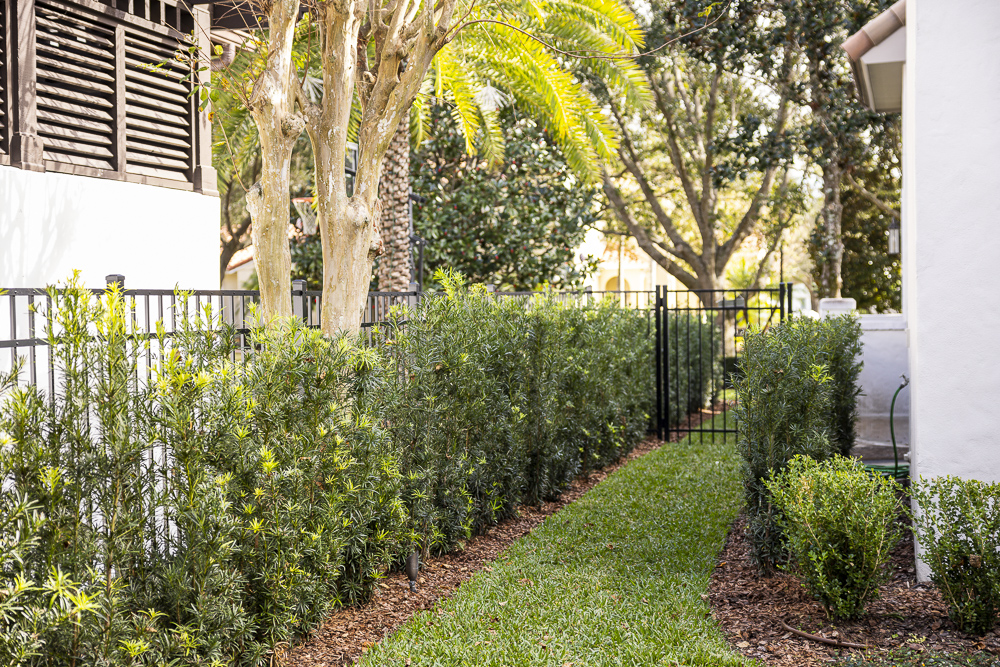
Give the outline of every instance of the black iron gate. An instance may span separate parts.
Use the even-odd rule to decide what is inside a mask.
[[[744,332],[751,325],[766,328],[782,321],[792,306],[792,283],[781,283],[773,288],[733,290],[672,290],[662,286],[657,287],[655,301],[656,420],[659,438],[675,440],[693,434],[725,434],[736,434],[735,419],[726,413],[735,403],[735,391],[732,386],[733,373],[737,373]]]

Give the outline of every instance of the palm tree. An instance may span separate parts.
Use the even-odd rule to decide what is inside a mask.
[[[378,261],[378,288],[382,291],[407,291],[411,279],[412,257],[410,250],[410,233],[411,221],[409,196],[410,192],[409,164],[410,144],[409,117],[401,122],[384,158],[380,186],[382,205],[379,227],[383,245],[383,253]]]
[[[575,170],[586,179],[597,176],[599,166],[614,154],[616,137],[596,99],[580,84],[581,74],[600,80],[605,87],[618,93],[627,108],[644,107],[650,98],[646,80],[632,59],[613,57],[631,53],[643,38],[630,11],[616,0],[599,0],[588,2],[547,2],[547,16],[520,26],[488,21],[461,33],[435,56],[412,110],[410,123],[402,122],[384,159],[380,192],[382,203],[380,230],[384,251],[379,261],[379,289],[406,290],[411,274],[409,184],[409,146],[412,128],[416,145],[423,142],[427,109],[434,102],[447,103],[459,120],[469,153],[479,151],[494,162],[503,156],[504,140],[497,122],[497,109],[508,102],[540,121],[553,135]]]
[[[397,129],[415,101],[447,97],[466,130],[468,146],[489,155],[501,155],[503,142],[490,101],[498,89],[511,96],[521,109],[542,121],[575,168],[596,178],[600,162],[614,155],[616,132],[582,83],[581,71],[601,79],[631,104],[643,95],[636,68],[631,61],[643,39],[635,17],[621,0],[317,0],[300,22],[302,0],[275,0],[262,4],[269,30],[255,33],[249,46],[257,54],[253,67],[244,68],[233,83],[257,126],[261,149],[260,180],[248,189],[246,200],[251,213],[263,317],[290,316],[290,259],[285,235],[289,216],[289,163],[300,131],[307,130],[316,158],[316,206],[324,258],[323,329],[329,333],[342,329],[357,330],[374,259],[382,248],[374,229],[382,203],[378,197],[382,162]],[[348,123],[354,103],[361,112],[356,134],[360,154],[354,192],[349,196],[344,172]],[[303,83],[312,66],[319,67],[322,94],[311,97]]]

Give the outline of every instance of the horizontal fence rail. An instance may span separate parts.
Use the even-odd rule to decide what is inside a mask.
[[[254,310],[260,299],[259,290],[215,290],[123,289],[121,293],[129,310],[133,337],[145,342],[145,365],[139,372],[150,379],[166,341],[186,326],[197,326],[211,331],[229,327],[239,336],[239,352],[233,351],[234,358],[251,345],[251,333],[256,324]],[[44,288],[0,288],[0,372],[8,372],[20,361],[19,381],[43,386],[53,393],[58,380],[55,362],[49,352],[48,332],[56,313],[51,292]],[[584,305],[604,300],[613,300],[623,307],[644,310],[651,315],[656,292],[652,291],[495,292],[488,286],[497,298],[529,300],[543,294],[563,302]],[[369,292],[360,323],[362,335],[370,346],[375,341],[374,328],[389,321],[394,306],[417,306],[424,293],[412,282],[410,292]],[[322,291],[306,289],[305,281],[292,281],[291,300],[293,314],[313,329],[321,326]],[[114,283],[124,284],[123,276],[108,276],[109,288]],[[93,296],[99,298],[107,293],[107,289],[88,289]]]

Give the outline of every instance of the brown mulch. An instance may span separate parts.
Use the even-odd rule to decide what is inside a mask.
[[[429,558],[421,563],[417,593],[410,593],[407,576],[401,572],[392,572],[379,582],[372,599],[364,605],[339,609],[329,616],[311,638],[296,647],[281,660],[282,665],[305,667],[339,667],[352,664],[369,647],[390,634],[417,612],[433,608],[438,602],[448,597],[479,570],[489,570],[490,564],[509,546],[563,507],[575,501],[623,465],[658,448],[662,443],[652,437],[644,441],[622,460],[574,481],[558,500],[544,503],[541,507],[521,506],[516,516],[492,528],[485,534],[472,538],[459,550],[442,556]],[[692,417],[688,423],[694,425],[714,415],[709,410],[705,415]]]
[[[736,650],[748,657],[756,658],[768,665],[804,667],[832,662],[859,650],[832,646],[798,636],[782,628],[782,621],[793,628],[838,641],[868,646],[869,652],[879,653],[904,648],[920,652],[931,651],[974,653],[987,652],[1000,656],[1000,623],[986,637],[973,637],[957,631],[947,617],[947,608],[938,590],[930,584],[918,583],[915,577],[913,540],[908,530],[891,553],[891,579],[880,588],[880,598],[869,604],[867,614],[854,622],[828,620],[822,608],[792,575],[781,574],[768,578],[760,577],[749,561],[749,545],[745,535],[745,518],[742,514],[733,525],[709,585],[709,602],[714,616]]]

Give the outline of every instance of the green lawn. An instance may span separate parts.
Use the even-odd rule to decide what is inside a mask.
[[[669,444],[623,468],[514,545],[487,571],[480,572],[434,611],[420,613],[361,659],[359,665],[509,666],[698,665],[720,666],[753,664],[731,651],[710,617],[708,604],[701,599],[728,527],[742,504],[733,436],[725,446],[718,435],[716,441]]]

